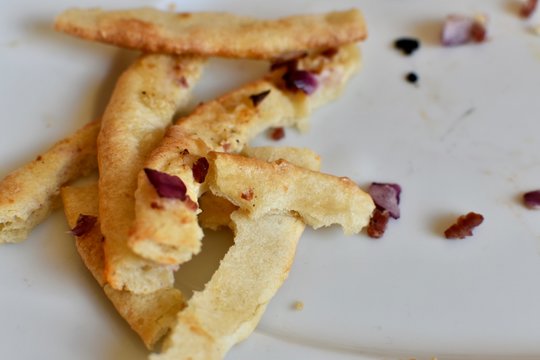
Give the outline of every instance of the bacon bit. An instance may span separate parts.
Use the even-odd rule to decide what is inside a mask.
[[[251,201],[252,200],[254,196],[253,189],[249,188],[245,193],[244,191],[241,195],[241,198],[247,201]]]
[[[368,236],[372,238],[378,238],[382,237],[386,229],[390,216],[389,211],[380,209],[376,207],[372,214],[367,230]]]
[[[164,208],[159,204],[157,202],[153,201],[152,203],[151,201],[151,205],[150,203],[152,209],[160,210]]]
[[[526,0],[526,2],[522,4],[520,11],[520,15],[524,18],[528,18],[532,16],[536,9],[538,4],[538,0]]]
[[[471,41],[479,43],[485,41],[487,33],[486,24],[487,21],[484,15],[475,18],[459,15],[450,15],[446,18],[441,35],[441,41],[444,46],[455,46],[465,44]]]
[[[91,231],[97,221],[97,217],[95,216],[89,215],[79,214],[76,225],[72,230],[71,228],[71,233],[75,236],[80,237],[86,234],[90,231]]]
[[[534,190],[536,191],[532,191],[525,193],[523,196],[524,205],[531,209],[536,209],[540,208],[540,190]]]
[[[184,202],[188,208],[189,209],[193,211],[196,211],[198,208],[198,204],[192,200],[189,196],[186,196],[186,198]]]
[[[289,69],[282,77],[285,83],[286,88],[290,90],[295,92],[299,91],[303,92],[308,95],[314,93],[318,86],[318,82],[315,76],[310,72],[303,70],[297,70]]]
[[[276,141],[280,140],[285,137],[285,129],[282,127],[279,127],[271,129],[269,136],[272,140]]]
[[[447,239],[463,239],[468,236],[473,236],[472,230],[483,222],[484,218],[482,215],[473,212],[469,212],[468,214],[460,216],[457,220],[455,224],[451,226],[446,230],[445,230],[444,234]]]
[[[252,102],[253,106],[257,107],[269,94],[271,92],[270,88],[269,90],[263,91],[257,94],[251,95],[250,98]]]
[[[167,174],[153,169],[145,168],[144,170],[150,183],[151,183],[160,197],[166,198],[170,198],[179,199],[183,202],[186,198],[186,193],[187,189],[185,184],[179,177]]]
[[[209,168],[209,164],[208,160],[204,157],[200,157],[193,165],[192,170],[193,176],[195,181],[199,183],[203,183],[205,180]]]
[[[336,48],[330,48],[325,50],[320,54],[328,58],[332,58],[338,53],[338,49]]]

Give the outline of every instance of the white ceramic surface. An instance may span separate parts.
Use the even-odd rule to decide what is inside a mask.
[[[516,2],[503,0],[467,1],[323,0],[265,1],[223,0],[192,1],[178,0],[177,10],[225,10],[264,17],[358,7],[364,10],[370,33],[368,41],[361,45],[364,56],[363,70],[352,81],[341,98],[313,114],[310,131],[304,135],[289,131],[280,145],[308,146],[322,155],[324,171],[350,177],[364,186],[373,181],[395,181],[403,186],[401,219],[391,222],[383,239],[373,240],[364,235],[345,237],[338,228],[304,232],[290,277],[271,303],[254,335],[231,351],[227,359],[317,359],[390,358],[445,359],[540,358],[540,211],[524,209],[519,199],[522,192],[540,188],[540,38],[528,30],[529,24],[540,24],[540,19],[525,21],[516,16]],[[0,110],[1,114],[0,177],[21,165],[102,112],[118,73],[128,64],[134,53],[98,44],[92,44],[54,32],[50,27],[55,15],[72,3],[65,0],[46,1],[24,0],[3,3],[0,13]],[[60,210],[34,231],[26,243],[0,246],[0,359],[145,359],[147,352],[119,317],[80,262]],[[482,11],[489,16],[490,38],[485,44],[443,49],[437,42],[441,20],[449,13],[475,14]],[[264,72],[267,65],[248,61],[213,61],[196,92],[195,102],[211,98]],[[457,215],[475,210],[486,218],[473,237],[460,241],[444,240],[441,234]],[[392,48],[393,39],[406,35],[418,37],[423,46],[413,57],[405,57]],[[115,8],[151,4],[166,8],[168,1],[115,1]],[[421,77],[417,87],[403,81],[403,75],[413,70]],[[77,6],[112,6],[104,0],[82,0]],[[291,310],[291,304],[299,299],[306,304],[302,312]],[[210,273],[197,274],[202,282]],[[224,251],[217,249],[208,258]],[[269,143],[262,137],[256,143]]]

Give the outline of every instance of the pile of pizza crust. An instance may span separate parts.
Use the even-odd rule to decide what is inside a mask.
[[[278,127],[305,128],[310,112],[336,98],[359,67],[360,57],[355,43],[367,37],[362,14],[357,10],[263,20],[223,13],[178,13],[143,8],[128,10],[71,9],[57,16],[55,29],[78,37],[142,51],[142,55],[120,76],[102,118],[90,123],[29,163],[13,172],[0,182],[0,243],[20,242],[62,202],[81,258],[123,318],[130,324],[150,350],[164,337],[162,350],[151,355],[151,359],[221,359],[234,344],[252,333],[268,303],[287,277],[298,241],[306,224],[315,228],[339,224],[347,234],[359,233],[368,223],[374,207],[371,197],[348,178],[319,173],[320,157],[308,149],[285,147],[249,147],[249,142],[265,130]],[[188,115],[174,120],[175,114],[184,109],[209,57],[264,59],[271,64],[270,71],[262,78],[197,107]],[[176,270],[200,251],[204,228],[214,229],[228,227],[234,232],[234,243],[205,287],[187,300],[174,284]],[[99,181],[82,186],[68,185],[98,168]]]

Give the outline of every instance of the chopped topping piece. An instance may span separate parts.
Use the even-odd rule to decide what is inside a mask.
[[[328,49],[327,49],[320,53],[322,54],[322,55],[328,58],[332,58],[334,56],[338,53],[338,49],[336,48],[330,48]]]
[[[473,236],[472,230],[483,222],[484,219],[482,215],[473,212],[469,212],[468,214],[460,216],[457,220],[455,224],[451,226],[446,230],[445,230],[444,234],[447,239],[462,239],[468,236]]]
[[[289,69],[282,77],[285,82],[285,86],[292,91],[301,91],[308,95],[312,94],[317,89],[318,83],[316,77],[312,73],[303,70],[299,70]]]
[[[376,206],[382,210],[387,210],[392,218],[397,219],[400,217],[400,211],[399,206],[400,200],[400,196],[402,189],[398,184],[392,183],[378,183],[374,182],[369,186],[368,192],[372,198]]]
[[[293,305],[294,310],[298,311],[302,311],[304,308],[304,303],[301,301],[295,301]]]
[[[71,233],[75,236],[80,237],[88,233],[93,228],[97,221],[97,217],[95,216],[89,215],[79,214],[76,225],[72,230],[71,228]]]
[[[529,18],[534,13],[536,9],[538,4],[538,0],[526,0],[522,5],[520,11],[520,15],[524,18]]]
[[[245,193],[244,191],[241,195],[241,198],[247,201],[248,201],[252,200],[254,195],[253,190],[254,189],[249,188]]]
[[[200,157],[193,165],[192,170],[193,176],[195,181],[199,183],[203,183],[205,179],[208,172],[209,167],[209,163],[207,159],[204,157]]]
[[[257,94],[251,95],[250,98],[252,102],[253,106],[257,107],[269,94],[271,91],[272,90],[267,90]]]
[[[540,208],[540,190],[536,190],[534,191],[528,192],[523,195],[523,200],[525,205],[530,208],[532,209],[536,209]]]
[[[271,129],[271,131],[269,135],[272,140],[276,141],[280,140],[285,137],[285,131],[283,127],[279,127]]]
[[[145,168],[144,170],[147,177],[150,182],[153,186],[160,197],[169,198],[179,199],[183,201],[186,199],[186,193],[187,189],[183,181],[179,177],[170,175],[153,169]]]
[[[382,237],[386,229],[389,219],[390,215],[387,210],[381,210],[379,207],[374,210],[367,229],[368,236],[374,238],[378,238]]]
[[[407,81],[414,84],[415,83],[417,83],[418,79],[417,73],[411,72],[407,74],[405,78]]]
[[[399,38],[401,39],[397,39],[394,43],[394,47],[399,50],[403,52],[403,54],[408,56],[409,55],[413,54],[420,46],[420,42],[416,39],[412,38]]]
[[[459,15],[450,15],[446,18],[441,35],[441,41],[444,46],[455,46],[465,44],[471,41],[477,42],[481,42],[485,41],[487,32],[486,25],[486,20],[485,16],[475,18]]]
[[[186,196],[185,203],[188,209],[193,210],[191,211],[196,211],[198,208],[198,204],[192,200],[189,196]]]

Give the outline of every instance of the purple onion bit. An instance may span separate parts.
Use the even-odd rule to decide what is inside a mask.
[[[199,183],[203,183],[205,181],[209,168],[209,164],[208,160],[204,157],[201,157],[193,164],[192,171],[193,176],[195,181]]]
[[[485,40],[487,31],[484,23],[474,18],[460,15],[449,15],[445,20],[441,35],[441,41],[444,46],[455,46],[468,43],[472,41],[477,42],[482,42]]]
[[[80,237],[88,233],[93,228],[97,221],[97,217],[95,216],[89,215],[79,214],[76,225],[72,230],[71,228],[71,233],[75,236]]]
[[[178,177],[152,169],[146,168],[144,170],[147,177],[150,182],[153,186],[160,197],[166,198],[170,198],[179,199],[183,202],[186,198],[186,194],[187,190],[185,183]]]
[[[524,194],[523,197],[524,204],[529,208],[533,209],[537,209],[540,208],[540,190],[534,190],[536,191],[531,191]]]
[[[317,89],[318,83],[316,77],[311,73],[307,71],[303,70],[290,69],[283,75],[282,79],[284,80],[286,88],[292,91],[301,91],[308,95],[312,94]]]
[[[369,186],[368,192],[372,198],[374,202],[377,207],[383,210],[387,210],[392,218],[397,219],[400,217],[400,211],[399,207],[400,199],[401,192],[402,190],[400,185],[393,183],[378,183],[374,182]]]

